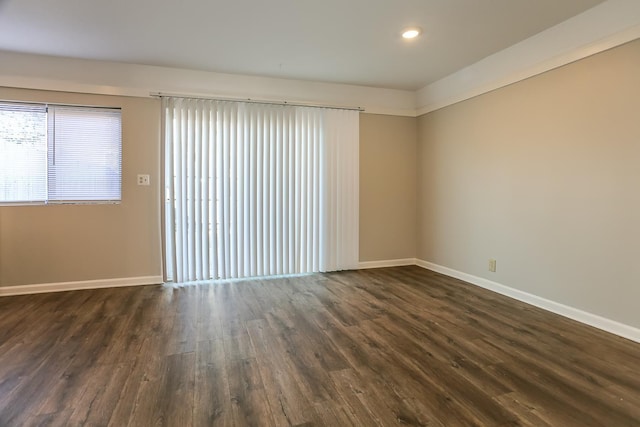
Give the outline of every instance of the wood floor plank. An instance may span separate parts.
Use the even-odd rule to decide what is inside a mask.
[[[451,418],[445,420],[445,424],[449,425],[461,421],[462,425],[482,425],[488,423],[504,424],[510,421],[509,414],[491,401],[490,397],[456,374],[448,364],[431,361],[427,363],[421,363],[419,358],[414,359],[411,354],[395,350],[384,336],[380,336],[375,328],[369,323],[365,323],[363,329],[354,331],[359,340],[371,349],[371,353],[380,359],[376,364],[382,367],[386,365],[396,375],[386,378],[387,382],[395,383],[395,376],[413,376],[419,378],[422,383],[426,385],[425,392],[435,397],[432,401],[425,400],[426,404],[430,406],[432,411],[440,410],[442,416]],[[446,389],[440,384],[447,383]],[[446,402],[446,408],[441,405]],[[401,387],[400,383],[395,387]]]
[[[286,326],[287,321],[292,322],[282,312],[267,316],[267,322],[276,335],[275,339],[286,353],[285,360],[294,367],[294,377],[302,391],[310,402],[315,403],[331,400],[335,392],[331,386],[329,375],[329,370],[324,367],[321,361],[322,355],[314,342],[307,339],[302,332],[295,328]],[[326,349],[331,352],[331,347]]]
[[[227,362],[225,358],[225,349],[222,339],[206,341],[199,341],[197,345],[194,405],[194,425],[201,426],[218,426],[229,427],[233,425],[233,417],[229,387],[229,381],[227,367]]]
[[[70,421],[70,417],[72,413],[72,409],[68,409],[63,411],[55,413],[46,414],[29,416],[24,422],[21,426],[28,427],[67,427],[73,425]]]
[[[259,369],[256,359],[252,358],[247,359],[227,359],[228,366],[229,392],[231,399],[234,423],[235,426],[274,425],[273,418]]]
[[[548,419],[535,408],[526,404],[526,398],[521,397],[516,393],[513,392],[495,397],[495,400],[499,402],[504,407],[509,411],[517,416],[519,421],[523,426],[532,427],[539,427],[552,426]]]
[[[314,420],[316,425],[331,426],[339,426],[352,427],[365,425],[361,423],[356,423],[355,417],[346,409],[342,406],[323,403],[313,405],[317,416],[317,420]],[[368,425],[374,424],[372,423]]]
[[[351,368],[340,371],[331,372],[332,379],[336,385],[336,388],[341,397],[351,409],[352,413],[356,414],[359,420],[370,420],[371,425],[375,424],[379,426],[392,425],[397,424],[397,417],[386,402],[380,402],[374,390],[366,387],[360,377]]]
[[[151,369],[159,369],[158,364],[159,358],[152,357],[148,358],[138,358],[131,362],[132,368],[123,385],[119,392],[112,414],[106,415],[100,420],[96,420],[96,425],[107,425],[111,427],[127,426],[135,409],[140,403],[138,401],[140,388],[149,378],[146,373]],[[76,411],[81,411],[81,408],[76,407]]]
[[[193,425],[194,396],[195,384],[195,352],[169,355],[159,359],[159,363],[147,372],[150,373],[141,384],[136,399],[136,403],[129,422],[130,426],[147,425],[172,426]]]
[[[45,412],[40,409],[44,406],[57,406],[55,403],[59,396],[50,396],[49,390],[54,389],[62,378],[66,369],[72,362],[74,354],[80,346],[79,342],[68,343],[62,348],[51,347],[49,352],[40,359],[33,360],[33,369],[30,374],[22,377],[19,386],[15,388],[8,398],[1,401],[0,412],[0,421],[8,426],[21,425],[27,416],[44,414]],[[61,409],[57,408],[49,413],[57,412]],[[28,354],[25,354],[24,360],[28,360]]]
[[[77,426],[82,425],[107,425],[114,411],[129,377],[135,368],[133,361],[114,365],[101,365],[87,371],[86,377],[82,377],[81,386],[72,396],[67,406],[75,408],[70,416],[68,424]],[[95,378],[105,378],[105,381],[94,381]]]
[[[260,373],[272,411],[273,417],[276,425],[300,425],[310,422],[312,418],[312,406],[302,392],[296,377],[291,373],[294,366],[286,357],[286,350],[278,349],[277,338],[264,320],[255,320],[247,322],[249,334],[256,350]]]
[[[212,283],[104,289],[0,298],[0,426],[226,426],[499,426],[640,426],[640,345],[438,273],[412,266]]]

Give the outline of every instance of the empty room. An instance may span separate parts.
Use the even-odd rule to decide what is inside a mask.
[[[103,2],[0,0],[0,427],[45,426],[589,426],[640,426],[640,3],[636,0],[351,0],[347,1],[149,0]]]

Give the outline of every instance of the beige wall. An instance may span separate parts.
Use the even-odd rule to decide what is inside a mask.
[[[418,118],[360,114],[360,261],[418,258],[493,281],[640,328],[639,310],[640,244],[640,121],[637,116],[640,109],[640,40],[553,71]],[[26,100],[122,107],[123,111],[123,201],[121,205],[0,207],[0,286],[161,275],[159,181],[160,165],[160,108],[158,100],[19,90],[0,88],[0,99]],[[134,182],[137,173],[150,173],[153,186],[139,188]],[[487,269],[488,258],[497,258],[498,271],[490,274]]]
[[[477,276],[640,328],[640,141],[640,40],[631,43],[513,85],[423,116],[418,122],[419,194],[419,235],[417,256],[421,259]],[[497,273],[488,273],[488,258],[497,258]]]
[[[361,114],[360,119],[360,261],[372,261],[414,258],[416,250],[416,205],[417,165],[416,161],[417,139],[416,118],[366,114]]]
[[[160,167],[160,102],[153,99],[117,97],[0,88],[0,99],[110,106],[121,107],[123,112],[123,202],[119,205],[8,206],[0,207],[0,286],[38,284],[161,275],[160,207],[158,182]],[[411,258],[415,256],[416,188],[416,120],[412,118],[361,114],[361,199],[360,260],[365,261]],[[150,173],[153,183],[152,187],[138,187],[135,182],[137,173]]]
[[[0,286],[5,286],[161,275],[159,211],[160,121],[160,105],[158,100],[21,90],[0,88],[0,99],[122,107],[123,145],[123,199],[120,205],[0,206]],[[151,174],[152,184],[149,188],[137,186],[135,180],[138,173]]]

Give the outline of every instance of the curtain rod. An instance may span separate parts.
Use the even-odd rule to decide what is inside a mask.
[[[258,104],[278,105],[302,107],[324,108],[357,111],[363,112],[366,110],[362,107],[338,106],[317,104],[296,102],[264,100],[248,98],[238,98],[200,95],[186,94],[180,94],[157,92],[151,92],[149,96],[158,98],[173,97],[195,99],[210,100],[236,102],[242,102]]]

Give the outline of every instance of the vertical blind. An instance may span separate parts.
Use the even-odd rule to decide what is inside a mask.
[[[165,154],[165,241],[167,277],[177,282],[276,275],[357,268],[358,258],[358,176],[359,115],[357,111],[196,99],[163,98]]]

